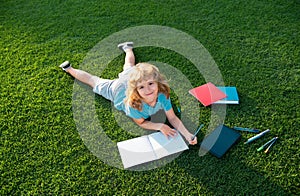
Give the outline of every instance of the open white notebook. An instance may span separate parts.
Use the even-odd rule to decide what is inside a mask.
[[[189,148],[179,133],[174,137],[170,137],[166,138],[161,132],[157,132],[146,136],[143,136],[128,140],[117,143],[119,151],[124,167],[124,168],[128,168],[137,165],[151,161],[160,159],[160,158],[176,153],[177,153],[185,150]]]

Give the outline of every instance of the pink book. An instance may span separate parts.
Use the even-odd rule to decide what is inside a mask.
[[[192,89],[188,92],[201,102],[204,106],[208,106],[212,104],[217,101],[227,97],[223,92],[216,87],[213,83],[210,82],[208,83]]]

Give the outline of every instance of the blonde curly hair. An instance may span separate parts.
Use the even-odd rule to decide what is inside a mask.
[[[165,76],[160,73],[158,68],[155,66],[151,64],[147,63],[140,63],[136,65],[135,66],[130,76],[130,78],[128,82],[128,87],[126,91],[126,99],[124,100],[125,104],[131,106],[131,107],[140,111],[142,110],[142,98],[139,94],[137,90],[137,84],[140,82],[147,80],[151,78],[158,84],[158,93],[163,93],[168,99],[170,95],[170,88],[167,81]]]

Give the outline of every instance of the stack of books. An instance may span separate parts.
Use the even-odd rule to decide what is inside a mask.
[[[212,104],[239,104],[239,99],[236,87],[218,87],[213,84],[214,83],[209,82],[209,83],[199,86],[188,91],[192,95],[201,102],[204,106],[208,106]]]

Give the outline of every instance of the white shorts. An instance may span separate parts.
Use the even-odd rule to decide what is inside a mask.
[[[131,70],[134,68],[132,67],[126,68],[123,72],[119,73],[119,78],[117,79],[112,80],[108,79],[103,79],[96,76],[95,75],[93,79],[95,80],[96,85],[93,89],[93,92],[100,95],[109,100],[113,102],[114,101],[114,97],[116,93],[116,91],[121,90],[118,88],[127,88],[127,83],[129,79]]]

